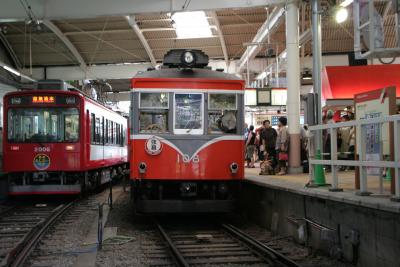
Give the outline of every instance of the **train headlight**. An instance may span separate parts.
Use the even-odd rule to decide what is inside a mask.
[[[146,171],[147,167],[146,163],[142,162],[140,162],[139,165],[139,173],[144,174]]]
[[[234,164],[233,162],[230,166],[230,169],[232,174],[236,174],[238,170],[238,164],[234,162]]]
[[[196,60],[195,55],[193,52],[189,51],[185,51],[182,55],[182,56],[181,60],[183,64],[187,66],[191,66],[194,65]]]

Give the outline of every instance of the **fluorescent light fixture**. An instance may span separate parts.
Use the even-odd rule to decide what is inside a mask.
[[[171,17],[175,24],[174,25],[178,39],[182,39],[197,38],[202,38],[213,37],[212,32],[206,16],[204,11],[192,11],[190,12],[178,12],[174,13]]]
[[[16,70],[13,69],[7,66],[3,66],[4,69],[18,76],[21,76],[21,73]]]
[[[353,3],[353,0],[345,0],[339,5],[342,7],[346,7]]]
[[[348,16],[348,12],[346,8],[341,7],[341,8],[338,9],[335,16],[336,22],[340,24],[341,23],[345,22],[347,20]]]

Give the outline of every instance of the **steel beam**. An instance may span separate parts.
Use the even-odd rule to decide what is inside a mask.
[[[71,42],[61,31],[54,23],[49,20],[43,20],[43,24],[53,32],[65,45],[77,60],[81,69],[85,72],[87,70],[87,66],[84,60],[76,48]]]
[[[252,43],[262,43],[266,41],[268,37],[277,27],[282,21],[284,19],[285,9],[284,7],[275,7],[268,18],[261,27],[254,38],[253,37]],[[261,48],[261,47],[255,45],[249,47],[247,52],[243,54],[239,61],[238,72],[240,72],[246,66],[246,62],[254,58],[257,54]]]
[[[108,16],[126,16],[132,14],[145,13],[178,12],[184,10],[190,11],[197,10],[214,10],[228,8],[239,8],[262,7],[269,5],[283,4],[287,1],[280,0],[228,0],[213,0],[191,1],[186,5],[186,0],[134,0],[121,0],[117,1],[103,0],[53,0],[49,1],[41,0],[30,0],[29,2],[32,11],[38,19],[58,20],[63,19],[75,19],[92,18]],[[0,21],[13,21],[17,20],[21,21],[25,20],[27,16],[19,1],[11,0],[0,0],[0,15]]]
[[[14,64],[16,68],[21,69],[22,67],[22,65],[19,60],[14,50],[11,45],[8,41],[5,35],[1,32],[0,33],[0,40],[4,46],[10,56],[13,61]]]
[[[130,16],[126,16],[127,21],[130,26],[133,30],[139,39],[141,43],[145,49],[147,53],[150,60],[150,61],[154,68],[155,67],[157,63],[152,50],[147,41],[141,30],[136,22],[135,17],[132,15],[128,15]]]
[[[211,11],[210,13],[216,27],[216,29],[218,33],[219,38],[223,53],[225,62],[226,62],[226,68],[230,67],[229,66],[229,58],[226,45],[224,38],[223,32],[222,32],[218,17],[215,11]]]

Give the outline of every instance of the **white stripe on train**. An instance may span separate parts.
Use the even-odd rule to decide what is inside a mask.
[[[215,143],[222,141],[244,141],[244,136],[219,136],[221,137],[217,137],[210,140],[204,144],[194,152],[190,159],[191,160],[202,150],[207,147]],[[154,135],[142,134],[140,135],[130,135],[130,139],[133,140],[145,140],[149,139],[154,136],[161,140],[164,143],[175,149],[181,156],[184,156],[184,153],[174,144],[168,140],[160,136]]]

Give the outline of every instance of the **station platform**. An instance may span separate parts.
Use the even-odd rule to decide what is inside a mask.
[[[289,174],[281,176],[275,175],[259,175],[260,169],[257,164],[255,168],[245,168],[245,179],[247,182],[256,184],[265,187],[299,194],[319,198],[351,204],[364,207],[376,209],[389,212],[400,213],[400,203],[391,201],[390,198],[390,180],[384,180],[381,186],[378,177],[368,177],[368,191],[372,193],[370,196],[362,196],[356,195],[355,185],[355,175],[354,171],[342,171],[338,173],[339,181],[339,188],[343,189],[343,192],[333,192],[329,191],[331,180],[331,173],[325,173],[327,186],[311,187],[306,187],[310,179],[309,174]]]

